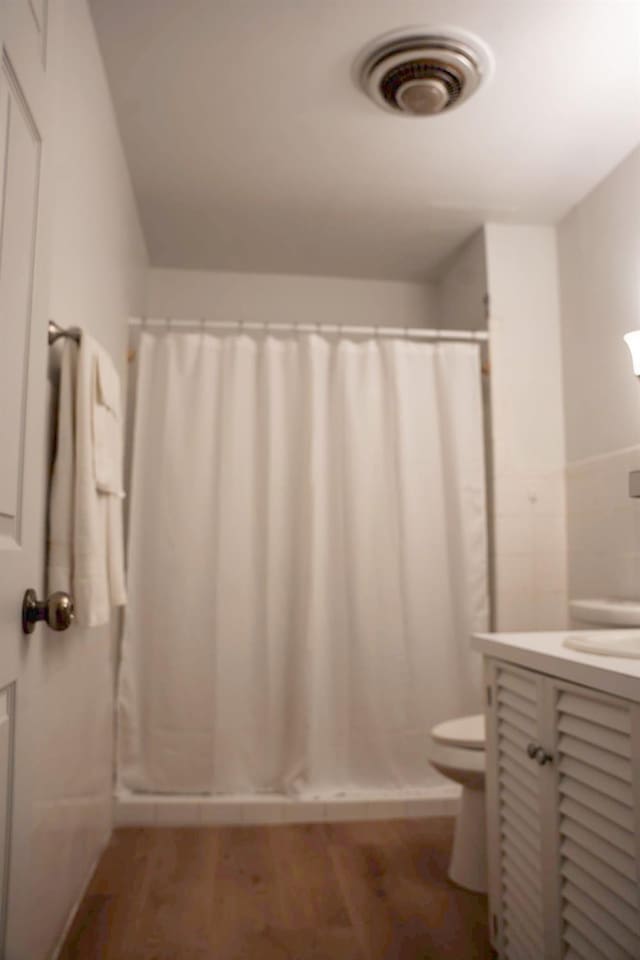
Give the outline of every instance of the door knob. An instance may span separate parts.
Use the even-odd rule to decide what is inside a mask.
[[[50,628],[57,631],[67,630],[74,618],[74,606],[72,598],[66,593],[59,591],[52,594],[44,601],[38,601],[35,590],[29,588],[25,593],[23,600],[22,613],[22,625],[24,634],[30,634],[34,631],[36,623],[40,621],[46,621]]]

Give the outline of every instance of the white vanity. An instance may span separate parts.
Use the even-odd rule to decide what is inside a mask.
[[[486,774],[490,908],[495,946],[502,960],[640,960],[640,660],[587,653],[565,646],[566,637],[579,638],[594,631],[561,632],[481,635],[474,636],[473,647],[484,655],[487,707],[487,769]],[[621,631],[597,631],[600,640],[619,637]]]

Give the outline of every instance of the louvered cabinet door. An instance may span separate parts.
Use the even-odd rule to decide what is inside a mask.
[[[548,680],[555,726],[554,763],[555,806],[558,812],[556,829],[560,879],[559,934],[562,941],[562,956],[568,960],[638,960],[640,956],[640,860],[638,840],[640,829],[640,706],[559,681]]]
[[[488,684],[491,692],[487,731],[487,787],[490,899],[496,949],[503,960],[540,960],[547,957],[545,926],[545,899],[543,885],[543,842],[542,827],[544,771],[528,754],[528,745],[541,743],[541,704],[545,680],[536,673],[497,663],[489,665]]]

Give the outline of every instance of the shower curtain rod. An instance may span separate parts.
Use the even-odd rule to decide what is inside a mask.
[[[403,337],[433,341],[452,341],[485,342],[489,340],[489,332],[483,331],[448,330],[419,328],[347,325],[345,324],[303,323],[240,321],[221,321],[200,319],[142,318],[129,318],[130,326],[158,330],[167,329],[188,331],[209,330],[231,330],[252,332],[297,333],[332,333],[349,335]]]

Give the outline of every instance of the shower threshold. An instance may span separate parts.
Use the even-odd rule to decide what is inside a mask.
[[[293,799],[283,794],[237,795],[178,795],[135,793],[119,788],[114,797],[114,826],[154,826],[191,827],[211,825],[244,825],[328,822],[355,820],[421,818],[456,815],[459,803],[460,789],[457,785],[443,782],[431,784],[423,789],[380,793],[357,793],[335,797]]]

